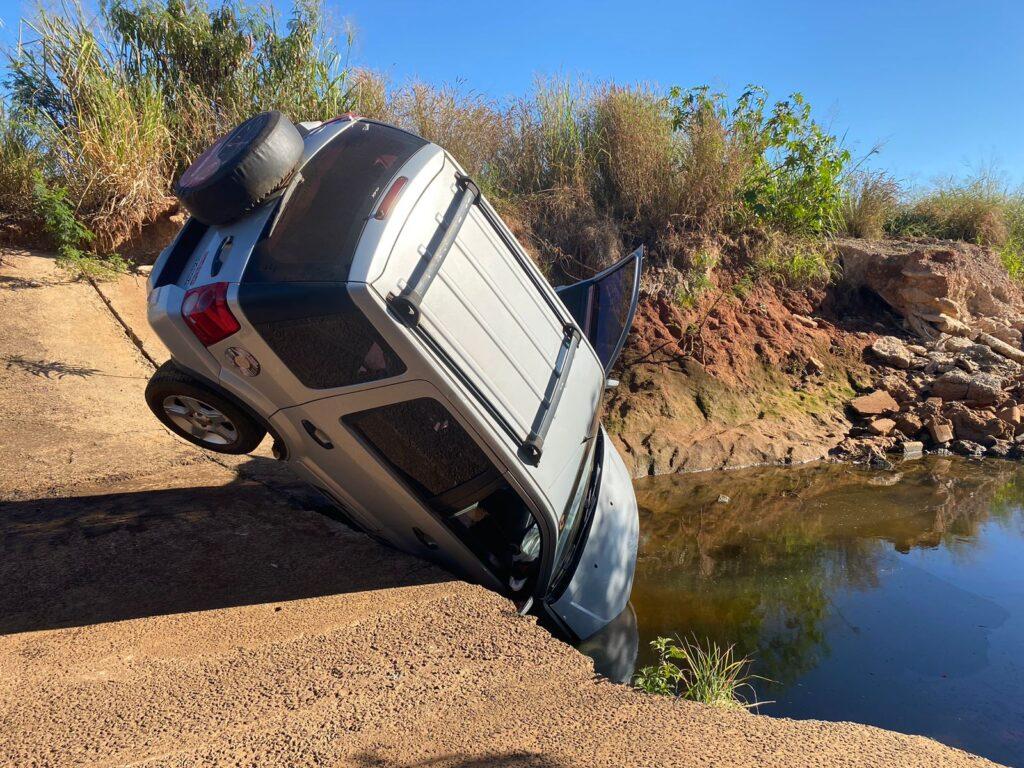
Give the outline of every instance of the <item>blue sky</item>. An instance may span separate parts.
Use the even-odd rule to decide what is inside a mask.
[[[603,80],[689,86],[705,83],[736,94],[749,82],[762,84],[777,98],[799,89],[813,105],[817,116],[845,139],[856,155],[880,141],[885,145],[875,164],[889,168],[908,183],[923,183],[941,175],[966,173],[981,166],[998,166],[1014,185],[1024,181],[1024,0],[863,0],[859,2],[740,0],[709,2],[598,1],[490,3],[357,0],[341,3],[327,1],[334,18],[352,23],[357,35],[352,61],[387,73],[396,81],[414,77],[434,83],[459,81],[467,88],[500,99],[526,92],[537,75],[568,74]],[[0,18],[6,23],[5,38],[14,32],[21,2],[0,0]]]

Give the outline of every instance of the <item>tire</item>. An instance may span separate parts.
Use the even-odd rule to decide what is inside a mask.
[[[303,140],[297,128],[279,111],[268,111],[250,118],[218,140],[192,163],[175,184],[174,192],[184,207],[200,222],[209,225],[220,225],[236,220],[286,183],[300,160],[303,150]]]
[[[170,361],[159,367],[150,380],[145,391],[146,402],[159,421],[180,437],[207,450],[229,454],[243,454],[251,452],[262,442],[267,430],[237,404],[208,385],[185,372]]]

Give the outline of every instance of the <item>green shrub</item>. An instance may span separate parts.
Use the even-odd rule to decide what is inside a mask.
[[[757,700],[747,701],[743,692],[755,693],[751,681],[758,678],[748,673],[750,658],[736,658],[733,645],[723,649],[711,641],[700,643],[695,638],[682,640],[660,637],[650,643],[658,656],[658,664],[643,667],[634,678],[634,684],[647,693],[670,695],[715,706],[734,709],[749,709],[758,706]]]
[[[57,262],[59,266],[75,275],[105,279],[124,271],[127,265],[115,253],[104,258],[98,256],[88,248],[95,239],[94,234],[78,220],[67,199],[68,191],[61,187],[48,187],[41,174],[38,170],[33,176],[33,200],[46,232],[57,251]]]
[[[674,88],[672,94],[676,125],[684,129],[713,115],[725,129],[738,154],[748,166],[740,183],[739,193],[744,207],[756,223],[790,234],[815,236],[834,232],[840,226],[843,197],[842,174],[850,158],[849,152],[839,146],[838,139],[812,119],[810,106],[798,92],[769,106],[766,91],[751,85],[730,108],[724,94],[712,92],[705,86],[683,92]]]

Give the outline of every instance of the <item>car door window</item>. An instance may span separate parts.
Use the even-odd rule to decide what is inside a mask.
[[[538,525],[529,509],[463,427],[439,401],[426,397],[386,405],[345,415],[341,421],[356,433],[404,482],[409,488],[505,585],[512,595],[532,592],[540,562],[540,534]]]
[[[589,279],[557,289],[558,294],[590,341],[606,371],[610,371],[620,354],[631,326],[639,296],[639,283],[643,252],[641,247],[609,268]]]

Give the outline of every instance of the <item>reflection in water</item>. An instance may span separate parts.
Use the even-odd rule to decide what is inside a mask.
[[[1024,523],[1024,469],[1015,464],[934,458],[904,463],[891,473],[841,465],[822,465],[648,478],[636,482],[641,518],[640,554],[632,597],[639,653],[625,637],[633,627],[631,614],[588,643],[599,670],[616,680],[628,679],[632,668],[652,661],[648,641],[660,635],[691,634],[712,639],[756,658],[754,672],[775,682],[758,686],[758,698],[775,702],[761,708],[764,714],[858,721],[932,737],[1013,764],[1024,764],[1024,661]]]

